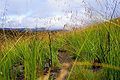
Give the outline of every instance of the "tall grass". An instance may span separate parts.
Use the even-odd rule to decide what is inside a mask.
[[[107,64],[111,66],[115,66],[119,68],[120,65],[119,60],[120,62],[120,58],[116,56],[120,56],[119,54],[120,52],[119,47],[120,43],[119,45],[120,40],[117,38],[120,37],[119,30],[120,32],[120,26],[118,26],[111,24],[109,30],[108,27],[109,23],[106,24],[104,23],[97,25],[97,27],[94,26],[85,30],[75,33],[71,33],[70,35],[72,36],[68,36],[66,39],[67,42],[69,46],[72,51],[70,51],[76,53],[75,56],[77,53],[77,57],[76,61],[85,62],[87,61],[91,63],[92,65],[95,59],[99,59],[101,64],[103,64],[101,63]],[[120,75],[120,71],[119,70],[115,70],[114,67],[112,69],[106,68],[102,67],[104,68],[101,68],[97,74],[102,71],[101,75],[102,74],[103,74],[102,77],[100,75],[99,78],[101,80],[101,79],[104,80],[119,80],[120,78],[118,75]],[[73,67],[71,71],[71,73],[68,78],[68,80],[72,77],[72,72],[74,75],[74,72],[76,68],[73,64]],[[92,66],[88,66],[87,68],[83,67],[84,68],[88,70],[86,71],[91,71],[90,68],[92,69]],[[84,80],[85,79],[87,78],[88,80],[89,80],[91,76],[88,77],[88,79],[86,76],[82,76]],[[80,73],[82,74],[78,74],[81,75],[85,75],[85,73]],[[95,78],[93,76],[92,80],[97,78]],[[81,71],[81,67],[80,70],[78,71]],[[91,74],[90,72],[89,75]]]
[[[29,35],[26,39],[24,38],[18,39],[20,40],[15,43],[13,43],[15,40],[12,41],[8,40],[9,44],[3,45],[5,46],[3,50],[1,50],[0,56],[1,54],[0,65],[0,79],[5,80],[12,80],[10,79],[16,80],[20,75],[24,75],[21,77],[26,80],[36,80],[43,72],[43,70],[45,66],[48,62],[47,61],[50,57],[51,53],[50,55],[49,44],[49,40],[47,36],[50,36],[45,33],[46,35],[46,36],[43,40],[43,38],[40,39],[38,38],[43,36],[36,36],[36,33],[34,36],[34,34],[29,37]],[[57,38],[53,38],[51,44],[53,45],[50,45],[51,47],[51,52],[53,56],[52,58],[53,60],[53,67],[58,64],[57,55],[57,51],[61,46],[61,45],[63,42],[62,38],[56,39]],[[55,35],[51,36],[52,37]],[[50,67],[49,65],[48,67]],[[21,67],[23,68],[20,68]]]
[[[0,52],[1,57],[0,62],[0,80],[17,80],[21,78],[25,80],[35,80],[39,77],[43,77],[40,75],[42,74],[46,64],[50,62],[48,61],[52,53],[52,67],[57,67],[61,65],[59,65],[58,56],[58,49],[63,49],[67,50],[70,54],[71,55],[75,57],[75,62],[73,63],[67,78],[69,80],[79,79],[86,80],[109,80],[118,80],[120,79],[119,74],[120,76],[120,62],[119,64],[120,58],[119,59],[120,53],[120,37],[120,25],[114,20],[110,26],[110,28],[108,28],[109,24],[108,22],[101,23],[90,26],[83,29],[81,29],[65,32],[51,32],[50,35],[42,33],[40,34],[36,33],[28,36],[29,35],[20,37],[17,41],[13,39],[8,39],[6,45],[4,45],[4,47]],[[94,72],[93,67],[92,69],[93,64],[96,59],[100,60],[99,66],[102,66],[98,70]],[[51,41],[48,41],[50,37]]]

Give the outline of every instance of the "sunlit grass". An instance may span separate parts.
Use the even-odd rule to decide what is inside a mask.
[[[43,71],[48,59],[50,59],[50,55],[52,55],[52,60],[53,62],[52,67],[59,67],[61,66],[58,60],[58,49],[64,49],[68,51],[71,55],[76,57],[74,58],[76,59],[73,63],[72,61],[72,66],[69,71],[68,69],[68,74],[67,79],[70,80],[108,80],[106,79],[113,80],[118,80],[120,79],[119,74],[120,76],[120,57],[119,59],[120,53],[120,27],[119,23],[113,22],[112,23],[109,28],[109,23],[107,23],[103,22],[103,23],[96,24],[85,28],[83,29],[76,29],[72,31],[68,31],[64,32],[65,31],[57,32],[50,32],[51,40],[51,50],[52,54],[50,54],[49,45],[49,39],[48,32],[44,32],[30,33],[28,36],[28,33],[21,35],[21,32],[19,36],[20,37],[14,37],[10,36],[10,37],[11,38],[7,37],[7,43],[2,44],[1,42],[2,49],[0,49],[0,80],[14,80],[21,75],[24,75],[21,77],[25,79],[23,80],[31,80],[42,79],[41,74],[43,74]],[[100,63],[94,65],[97,66],[101,66],[101,67],[98,71],[94,72],[92,68],[95,59],[99,59]],[[22,72],[20,67],[24,68]],[[110,47],[110,52],[109,50]]]

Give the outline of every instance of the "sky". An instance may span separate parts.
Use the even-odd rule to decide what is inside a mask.
[[[120,6],[120,0],[0,0],[0,28],[40,28],[42,27],[49,28],[51,27],[59,29],[59,28],[63,28],[65,24],[71,25],[75,25],[82,26],[90,22],[92,22],[106,19],[110,19],[110,15],[112,15],[113,10],[115,6],[115,4],[117,5],[115,11],[115,16],[112,17],[120,17],[120,10],[119,12]]]

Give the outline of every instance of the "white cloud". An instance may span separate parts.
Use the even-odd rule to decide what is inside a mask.
[[[77,4],[75,3],[80,3],[80,0],[71,0],[73,1],[69,0],[47,0],[46,4],[45,1],[41,1],[33,0],[29,1],[23,0],[10,0],[8,1],[9,5],[10,6],[6,6],[9,7],[8,10],[6,18],[7,17],[6,23],[7,21],[9,25],[10,23],[12,26],[12,27],[23,27],[21,26],[33,28],[36,27],[41,27],[58,26],[63,26],[67,23],[72,24],[76,21],[76,23],[79,23],[79,21],[73,20],[75,16],[73,17],[71,16],[75,13],[72,13],[68,11],[69,12],[63,12],[71,9],[70,5],[71,6],[73,6]],[[37,18],[40,16],[46,16],[46,15],[41,15],[47,13],[52,14],[52,16],[43,18]],[[27,12],[27,7],[28,7],[31,6],[32,10],[32,12]],[[34,10],[33,6],[36,6],[36,9]],[[35,15],[36,15],[38,16],[36,17],[31,17]],[[39,4],[38,6],[38,3],[43,3],[43,4]],[[11,27],[11,26],[5,26],[7,27]],[[46,5],[43,5],[44,3]],[[12,12],[11,13],[11,14],[8,13]],[[13,26],[12,24],[13,24],[15,25]],[[37,4],[35,3],[38,2]],[[81,10],[83,10],[82,8]],[[44,11],[45,9],[45,13]],[[33,3],[30,3],[31,2]],[[41,8],[38,8],[39,7]],[[41,10],[42,9],[44,10]]]
[[[60,10],[64,10],[68,8],[69,8],[70,4],[70,1],[68,0],[48,0],[49,5],[53,7],[55,9]]]
[[[71,14],[67,14],[69,15],[65,15],[59,16],[61,15],[50,17],[44,18],[40,18],[28,17],[25,15],[20,15],[22,16],[16,15],[6,16],[6,22],[7,24],[5,25],[10,25],[5,27],[19,28],[22,27],[32,28],[39,27],[37,28],[43,27],[47,28],[51,26],[51,27],[54,26],[61,26],[61,27],[65,25],[63,24],[69,23],[71,18]],[[22,25],[22,26],[19,25],[23,24]],[[13,25],[14,23],[14,27]],[[10,26],[11,25],[13,26]]]
[[[9,23],[6,24],[14,24],[14,27],[18,26],[19,27],[23,26],[26,27],[34,28],[35,27],[41,27],[58,26],[62,26],[67,23],[68,24],[76,24],[80,25],[81,23],[81,19],[85,20],[83,21],[87,21],[89,20],[87,16],[85,14],[85,8],[82,2],[83,0],[7,0],[7,16],[6,14],[7,20],[5,21]],[[104,9],[100,8],[100,5],[97,5],[95,1],[97,0],[85,0],[88,3],[93,6],[93,8],[99,11],[101,10],[104,11]],[[0,3],[0,16],[4,12],[3,8],[4,9],[5,0],[2,0],[2,3]],[[103,6],[105,4],[105,0],[98,0],[96,1],[100,1]],[[102,18],[99,15],[95,14],[94,16],[100,18],[98,17]],[[110,0],[109,3],[111,4],[111,1],[113,0]],[[7,27],[9,27],[8,25]],[[89,5],[88,6],[89,8]]]

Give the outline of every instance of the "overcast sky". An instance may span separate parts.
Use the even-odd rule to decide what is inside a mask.
[[[120,16],[119,14],[120,4],[120,0],[83,0],[0,0],[0,24],[6,24],[0,27],[8,27],[6,28],[12,27],[16,28],[25,27],[33,28],[38,27],[51,27],[62,28],[65,24],[76,25],[81,25],[85,24],[91,20],[96,19],[104,19],[109,18],[111,17],[107,15],[111,15],[116,2],[117,1],[117,5],[115,15],[114,17],[118,17]],[[91,16],[93,17],[90,17]]]

